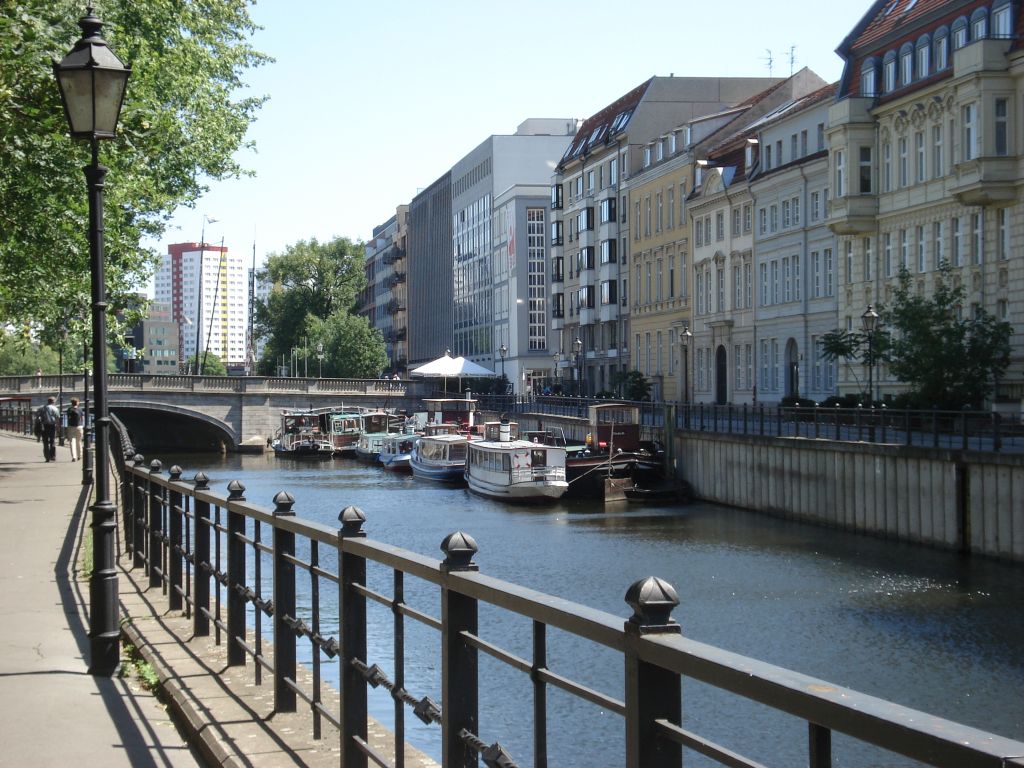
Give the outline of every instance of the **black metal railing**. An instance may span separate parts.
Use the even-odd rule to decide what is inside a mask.
[[[452,532],[440,544],[446,558],[440,561],[366,538],[364,512],[350,505],[339,513],[340,528],[297,517],[292,495],[279,491],[270,510],[248,502],[241,482],[227,483],[227,496],[214,492],[202,471],[186,481],[179,466],[165,473],[159,461],[145,462],[115,418],[115,464],[123,485],[125,539],[134,566],[145,569],[150,585],[166,593],[169,607],[191,616],[196,637],[214,633],[217,644],[225,643],[229,667],[255,662],[256,684],[262,684],[262,669],[272,677],[274,712],[296,712],[300,699],[312,714],[317,739],[326,720],[340,738],[341,766],[390,765],[368,741],[368,688],[384,687],[394,700],[394,766],[404,766],[405,710],[441,730],[442,762],[450,768],[517,765],[493,735],[480,734],[479,709],[481,653],[529,677],[533,692],[533,765],[548,766],[548,690],[553,688],[622,717],[629,768],[680,766],[684,747],[730,767],[760,765],[683,727],[681,693],[684,678],[698,681],[805,721],[810,768],[831,766],[831,733],[844,732],[863,742],[936,766],[1024,766],[1024,744],[928,715],[688,639],[670,615],[679,602],[673,586],[653,576],[630,585],[625,598],[633,612],[628,620],[479,573],[476,542],[466,532]],[[625,668],[623,690],[612,696],[564,676],[547,663],[549,629],[604,646],[621,655]],[[440,633],[440,691],[409,691],[404,680],[408,656],[424,650],[405,647],[405,620],[413,620]],[[532,655],[522,657],[485,638],[478,625],[481,605],[528,620],[532,627]],[[369,657],[367,604],[377,603],[390,611],[395,653],[391,671]],[[338,659],[340,704],[335,710],[324,704],[323,659]],[[406,601],[408,578],[440,598],[440,619]],[[390,590],[369,584],[367,564],[391,573]],[[298,661],[301,649],[312,669],[304,671]],[[296,600],[300,584],[310,599]]]
[[[0,430],[17,434],[27,435],[32,433],[33,408],[30,397],[0,397]]]
[[[1008,417],[996,412],[967,410],[955,411],[894,409],[883,406],[850,408],[816,406],[786,407],[763,403],[737,405],[685,404],[622,400],[640,408],[641,426],[647,430],[649,439],[663,439],[658,433],[671,421],[666,415],[670,406],[674,409],[674,426],[676,430],[752,436],[803,438],[995,452],[1024,452],[1024,425],[1020,418]],[[479,395],[481,409],[512,413],[534,413],[586,417],[588,405],[600,403],[602,399],[538,395],[491,396]]]

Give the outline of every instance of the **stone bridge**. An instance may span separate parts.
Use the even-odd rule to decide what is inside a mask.
[[[281,410],[343,406],[382,407],[413,410],[422,409],[422,398],[429,395],[431,383],[419,381],[212,376],[111,374],[108,378],[108,409],[117,416],[140,441],[137,446],[144,451],[246,450],[261,447],[279,428]],[[0,377],[0,396],[29,398],[34,408],[43,404],[49,396],[62,396],[65,406],[72,396],[85,400],[83,374],[66,374],[61,376],[42,376]]]

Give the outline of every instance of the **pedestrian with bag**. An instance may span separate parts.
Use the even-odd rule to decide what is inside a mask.
[[[45,405],[38,410],[38,418],[41,424],[44,455],[46,462],[56,461],[56,450],[55,443],[57,426],[60,419],[60,414],[55,402],[55,398],[50,396]]]
[[[68,443],[71,455],[71,461],[77,461],[82,456],[83,436],[83,417],[81,412],[78,407],[79,399],[73,396],[66,412],[67,425],[65,437]]]

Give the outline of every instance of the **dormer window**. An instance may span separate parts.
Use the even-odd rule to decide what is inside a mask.
[[[965,46],[968,41],[968,22],[966,17],[961,16],[953,22],[951,33],[953,50],[957,50]]]
[[[933,45],[934,53],[934,63],[935,71],[943,71],[949,66],[949,29],[943,25],[935,33]]]
[[[992,14],[992,25],[991,34],[993,38],[1006,39],[1012,37],[1011,18],[1012,7],[1010,0],[1002,0],[994,4]]]
[[[885,56],[883,62],[883,93],[892,93],[896,88],[896,66],[897,64],[895,51],[889,51]]]
[[[900,83],[902,87],[909,84],[913,81],[913,69],[914,51],[913,47],[910,43],[906,43],[901,47],[900,54]]]
[[[758,144],[758,139],[748,139],[745,148],[745,168],[749,169],[753,166],[755,158],[755,150]]]
[[[674,132],[668,136],[669,147],[668,150],[670,155],[674,155],[677,150],[677,134]]]
[[[860,91],[860,95],[864,97],[874,97],[878,95],[878,58],[872,57],[865,61],[861,68]]]
[[[659,139],[656,144],[656,160],[660,162],[664,159],[664,139]]]
[[[919,79],[927,77],[930,73],[931,47],[931,41],[929,35],[924,35],[918,39],[916,49],[916,63],[917,75]]]
[[[652,153],[652,147],[649,145],[644,148],[643,161],[643,167],[645,168],[650,167],[651,163]]]
[[[985,8],[977,8],[971,16],[971,40],[977,40],[986,39],[988,32],[988,10]]]

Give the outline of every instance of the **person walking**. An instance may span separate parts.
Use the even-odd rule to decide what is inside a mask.
[[[57,426],[60,419],[60,414],[55,402],[55,398],[50,396],[45,405],[40,408],[38,412],[42,428],[42,440],[45,460],[48,462],[56,460],[56,451],[55,442]]]
[[[68,408],[66,412],[67,427],[65,436],[70,450],[71,457],[71,461],[76,461],[81,457],[83,442],[83,419],[82,414],[78,407],[79,401],[77,397],[72,397]]]

